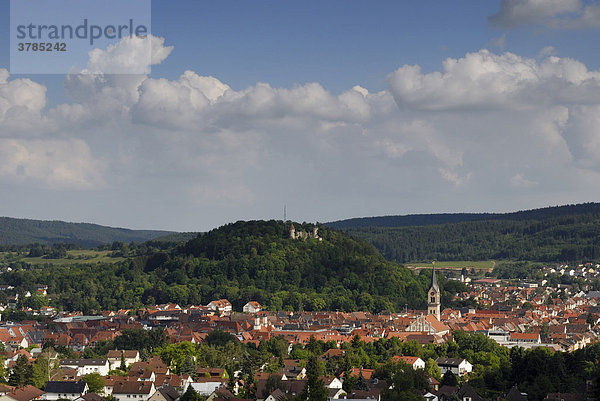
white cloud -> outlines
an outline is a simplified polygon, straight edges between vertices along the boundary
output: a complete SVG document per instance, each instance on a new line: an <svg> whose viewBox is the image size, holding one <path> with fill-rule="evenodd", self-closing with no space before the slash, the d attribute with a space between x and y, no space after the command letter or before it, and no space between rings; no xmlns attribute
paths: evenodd
<svg viewBox="0 0 600 401"><path fill-rule="evenodd" d="M595 3L585 4L580 0L502 0L499 11L488 18L489 22L496 27L507 28L512 28L524 25L544 25L550 28L573 29L600 28L600 5Z"/></svg>
<svg viewBox="0 0 600 401"><path fill-rule="evenodd" d="M389 89L375 93L358 85L337 95L315 82L284 88L259 83L237 91L217 78L186 70L178 79L153 78L143 75L74 74L67 77L66 88L73 101L45 111L45 87L28 80L12 80L4 70L0 72L0 110L16 122L18 109L37 113L44 124L35 140L26 140L6 130L6 119L1 121L4 140L0 144L0 180L36 187L115 191L133 184L146 190L126 194L131 204L144 203L150 195L154 202L189 201L191 212L208 205L215 210L222 208L221 222L242 209L265 217L289 198L307 215L326 209L335 214L397 213L401 201L407 211L456 210L506 208L506 200L535 195L544 200L589 195L600 168L600 74L577 60L556 57L549 48L537 60L510 53L497 54L484 50L444 61L441 70L424 73L418 65L401 67L388 76ZM156 61L162 61L171 50L160 39ZM105 62L121 63L119 53L104 52Z"/></svg>
<svg viewBox="0 0 600 401"><path fill-rule="evenodd" d="M485 50L469 54L460 59L447 58L443 63L443 72L422 73L419 66L403 66L387 77L391 90L400 107L427 110L491 109L500 108L528 108L550 103L579 103L596 102L600 100L600 71L588 71L583 63L568 58L549 57L539 62L533 59L525 58L508 52L498 55Z"/></svg>
<svg viewBox="0 0 600 401"><path fill-rule="evenodd" d="M41 116L40 114L46 105L46 87L35 82L29 79L15 79L9 80L9 75L8 71L4 69L0 69L0 122L4 129L0 132L0 136L4 136L15 131L22 132L28 130L34 130L39 125Z"/></svg>
<svg viewBox="0 0 600 401"><path fill-rule="evenodd" d="M50 189L100 189L106 185L102 176L105 166L103 162L95 160L88 145L79 139L61 140L23 140L4 138L0 140L0 178L13 182L37 186Z"/></svg>
<svg viewBox="0 0 600 401"><path fill-rule="evenodd" d="M552 46L544 46L546 47L542 48L538 54L538 58L544 58L548 56L556 56L557 54L556 49Z"/></svg>
<svg viewBox="0 0 600 401"><path fill-rule="evenodd" d="M145 37L136 37L138 36L125 37L115 44L109 46L105 49L96 48L89 52L89 60L86 68L82 73L95 74L148 74L150 71L150 66L162 63L168 57L174 46L164 47L164 39L151 35Z"/></svg>

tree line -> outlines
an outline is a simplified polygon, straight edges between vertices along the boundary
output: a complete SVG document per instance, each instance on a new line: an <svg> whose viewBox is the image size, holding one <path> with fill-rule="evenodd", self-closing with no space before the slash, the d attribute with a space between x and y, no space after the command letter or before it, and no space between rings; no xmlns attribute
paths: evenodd
<svg viewBox="0 0 600 401"><path fill-rule="evenodd" d="M522 218L481 220L419 226L393 227L372 226L366 227L352 227L344 230L349 235L366 240L375 246L386 258L404 263L418 261L442 260L446 261L467 260L525 260L547 262L574 262L600 259L600 245L597 240L600 236L600 212L594 212L565 215L551 216L539 219L530 219Z"/></svg>

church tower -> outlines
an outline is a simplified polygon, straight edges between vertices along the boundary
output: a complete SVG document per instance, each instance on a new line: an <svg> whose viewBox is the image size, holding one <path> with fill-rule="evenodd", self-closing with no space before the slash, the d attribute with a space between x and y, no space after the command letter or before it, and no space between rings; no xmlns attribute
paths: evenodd
<svg viewBox="0 0 600 401"><path fill-rule="evenodd" d="M435 271L435 263L433 263L432 278L432 283L427 295L428 299L428 315L434 315L440 321L440 290L437 281Z"/></svg>

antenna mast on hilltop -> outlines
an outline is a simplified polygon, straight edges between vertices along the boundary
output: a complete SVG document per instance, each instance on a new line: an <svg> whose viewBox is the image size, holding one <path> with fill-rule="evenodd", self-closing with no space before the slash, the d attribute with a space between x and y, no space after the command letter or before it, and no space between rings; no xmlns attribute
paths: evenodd
<svg viewBox="0 0 600 401"><path fill-rule="evenodd" d="M284 224L287 220L286 209L286 205L284 203L284 214L283 218Z"/></svg>

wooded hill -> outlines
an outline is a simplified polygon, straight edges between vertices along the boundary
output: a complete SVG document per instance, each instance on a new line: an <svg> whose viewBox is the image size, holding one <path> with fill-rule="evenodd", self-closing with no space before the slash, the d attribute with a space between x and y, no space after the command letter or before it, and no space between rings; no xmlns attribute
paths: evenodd
<svg viewBox="0 0 600 401"><path fill-rule="evenodd" d="M116 241L121 242L143 242L174 233L167 231L141 230L133 230L121 228L116 228L86 223L72 223L60 221L46 221L0 217L0 245L20 245L36 243L43 244L68 243L86 247L91 247L103 244L109 244Z"/></svg>
<svg viewBox="0 0 600 401"><path fill-rule="evenodd" d="M182 305L195 304L206 304L212 300L227 298L239 311L246 302L253 300L272 310L314 310L375 311L425 307L425 295L431 281L431 271L424 271L417 276L399 264L388 261L370 244L325 227L319 230L320 240L311 238L294 240L289 237L289 225L279 221L252 221L233 223L211 231L181 245L166 251L153 251L120 263L94 265L48 266L41 269L25 268L0 275L0 283L13 285L18 291L27 290L35 284L49 285L48 294L55 294L57 306L69 310L115 309L140 307L144 304L178 303ZM447 281L439 274L438 281L442 290L442 304L449 305L455 292L464 290L464 286L457 282ZM294 223L297 230L312 230L312 226Z"/></svg>
<svg viewBox="0 0 600 401"><path fill-rule="evenodd" d="M587 260L596 260L600 258L600 203L583 204L553 207L503 214L450 214L395 216L356 219L327 223L331 227L340 228L350 235L367 240L377 248L386 258L400 262L442 260L446 261L459 260L481 260L500 259L529 260L549 262L569 262Z"/></svg>

